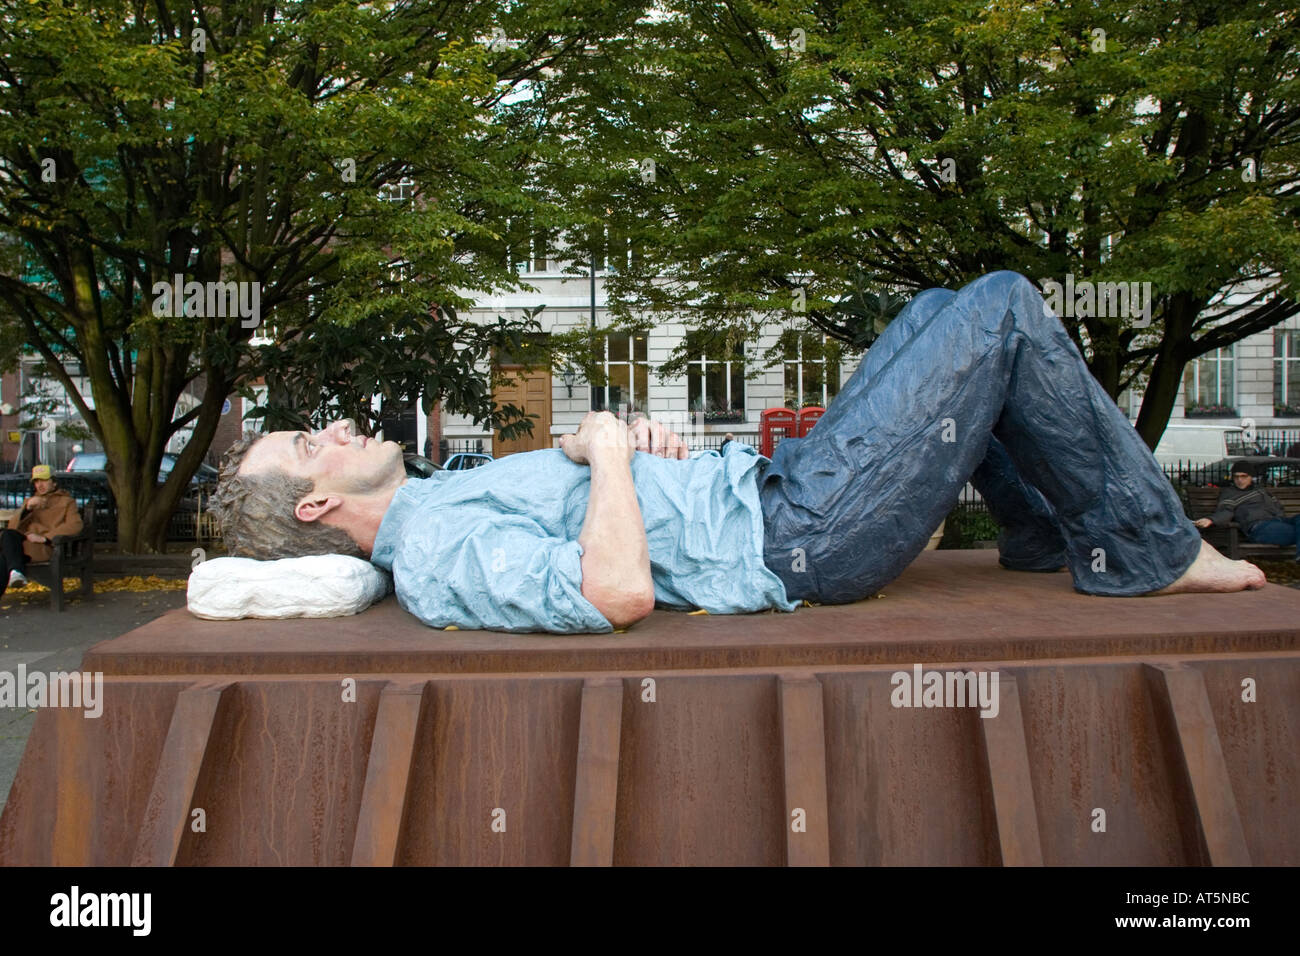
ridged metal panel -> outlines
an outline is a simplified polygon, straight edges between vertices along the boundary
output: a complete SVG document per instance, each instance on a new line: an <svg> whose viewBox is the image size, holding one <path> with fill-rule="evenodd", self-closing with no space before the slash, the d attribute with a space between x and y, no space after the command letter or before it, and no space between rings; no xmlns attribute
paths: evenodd
<svg viewBox="0 0 1300 956"><path fill-rule="evenodd" d="M299 671L304 659L264 641L269 624L223 626L193 621L182 611L92 650L85 663L106 670L103 717L88 720L75 710L41 709L0 822L0 864L273 865L925 865L1295 865L1300 859L1300 657L1293 622L1300 594L1276 587L1257 594L1090 601L1099 614L1082 620L1059 595L1059 576L974 570L1007 585L1017 602L1000 610L1010 646L1036 655L989 659L997 629L992 604L953 588L943 610L953 623L942 633L914 617L935 574L953 559L924 557L923 573L895 586L886 600L799 611L796 635L771 631L773 616L703 619L657 612L649 632L674 635L640 667L625 666L647 639L638 629L585 646L575 639L489 634L472 660L459 655L467 635L435 632L381 607L351 619L312 622L314 646L296 623L283 632L315 662L354 662L352 670ZM974 669L999 675L999 715L981 718L978 708L895 707L891 677L918 662L928 670ZM1221 621L1254 596L1252 627L1233 631ZM1119 646L1130 631L1135 654L1098 653L1097 633ZM922 661L907 657L923 644L934 653ZM875 662L843 664L857 649ZM1243 681L1254 681L1255 701L1243 700ZM792 645L798 662L771 660ZM1152 640L1177 652L1150 654ZM375 623L399 622L379 636Z"/></svg>

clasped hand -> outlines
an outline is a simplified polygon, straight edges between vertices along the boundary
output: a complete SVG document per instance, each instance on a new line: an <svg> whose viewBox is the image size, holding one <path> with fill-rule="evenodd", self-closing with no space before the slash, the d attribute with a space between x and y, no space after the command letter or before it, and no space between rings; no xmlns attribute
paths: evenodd
<svg viewBox="0 0 1300 956"><path fill-rule="evenodd" d="M642 417L631 423L624 423L608 411L592 411L585 416L576 433L561 436L560 447L571 460L580 464L590 464L593 455L616 451L630 461L637 450L661 457L682 460L689 457L689 450L684 440L661 423Z"/></svg>

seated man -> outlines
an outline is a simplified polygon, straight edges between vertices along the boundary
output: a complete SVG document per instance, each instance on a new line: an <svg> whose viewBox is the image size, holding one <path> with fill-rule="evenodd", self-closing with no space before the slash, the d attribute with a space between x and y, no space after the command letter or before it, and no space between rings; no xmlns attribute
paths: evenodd
<svg viewBox="0 0 1300 956"><path fill-rule="evenodd" d="M914 298L879 338L809 436L781 441L770 461L739 441L687 460L679 438L644 420L631 429L608 413L592 413L556 448L512 455L475 470L407 481L399 445L361 438L345 420L314 434L283 432L242 438L223 460L216 506L230 553L264 558L335 552L362 555L392 572L400 604L430 625L517 631L596 632L633 625L657 605L731 613L860 600L884 588L917 556L970 479L1002 527L1001 562L1010 569L1033 571L1069 567L1078 591L1113 596L1255 589L1265 584L1261 570L1243 561L1229 561L1203 541L1147 447L1097 382L1035 286L1018 274L999 271L955 291L931 289Z"/></svg>
<svg viewBox="0 0 1300 956"><path fill-rule="evenodd" d="M49 562L53 552L51 542L55 536L79 534L84 526L73 497L67 491L58 488L49 465L36 465L31 472L35 494L25 500L21 512L10 520L9 527L0 532L0 597L8 587L23 587L28 583L24 573L27 562Z"/></svg>
<svg viewBox="0 0 1300 956"><path fill-rule="evenodd" d="M1254 487L1254 473L1248 462L1238 461L1231 466L1232 487L1223 489L1219 496L1215 511L1212 515L1194 521L1197 527L1225 526L1234 519L1241 527L1246 540L1253 543L1281 545L1295 545L1300 538L1300 515L1287 519L1283 506L1266 489Z"/></svg>

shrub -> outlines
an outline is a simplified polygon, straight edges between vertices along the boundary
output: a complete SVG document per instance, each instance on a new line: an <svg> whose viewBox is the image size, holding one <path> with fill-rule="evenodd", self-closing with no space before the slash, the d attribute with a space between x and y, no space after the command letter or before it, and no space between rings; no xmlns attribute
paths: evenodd
<svg viewBox="0 0 1300 956"><path fill-rule="evenodd" d="M959 503L949 514L945 520L945 530L939 548L944 549L966 549L973 548L976 542L984 540L996 540L1000 531L1000 527L987 510Z"/></svg>

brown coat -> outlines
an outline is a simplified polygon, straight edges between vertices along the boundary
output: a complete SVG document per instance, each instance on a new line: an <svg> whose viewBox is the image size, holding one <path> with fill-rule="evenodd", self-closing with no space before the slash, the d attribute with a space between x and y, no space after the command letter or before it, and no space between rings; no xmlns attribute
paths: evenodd
<svg viewBox="0 0 1300 956"><path fill-rule="evenodd" d="M68 492L56 487L52 492L44 496L44 503L36 508L29 510L25 508L9 521L9 527L23 534L36 533L51 539L59 535L75 535L83 530L83 522L73 498ZM49 543L24 540L23 550L31 562L45 562L51 559L53 549Z"/></svg>

